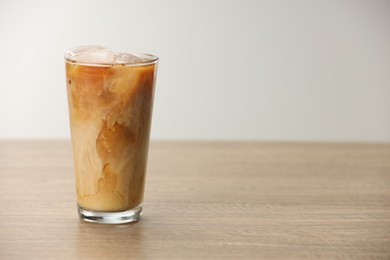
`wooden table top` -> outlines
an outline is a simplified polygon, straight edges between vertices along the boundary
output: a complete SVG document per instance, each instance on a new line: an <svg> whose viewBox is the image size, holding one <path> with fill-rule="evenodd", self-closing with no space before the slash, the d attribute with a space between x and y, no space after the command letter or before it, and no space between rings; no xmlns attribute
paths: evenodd
<svg viewBox="0 0 390 260"><path fill-rule="evenodd" d="M188 259L214 259L218 258L243 259L368 259L390 259L390 144L325 144L230 142L153 142L151 146L146 186L143 217L140 222L126 225L103 225L80 222L77 217L70 145L69 141L0 141L0 259L127 259L131 258Z"/></svg>

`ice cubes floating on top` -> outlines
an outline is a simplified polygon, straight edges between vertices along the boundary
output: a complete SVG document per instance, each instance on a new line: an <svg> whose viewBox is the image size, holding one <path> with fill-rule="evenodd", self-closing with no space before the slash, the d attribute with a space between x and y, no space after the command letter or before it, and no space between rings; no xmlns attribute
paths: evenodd
<svg viewBox="0 0 390 260"><path fill-rule="evenodd" d="M129 65L143 63L153 61L154 56L138 55L134 54L124 53L115 52L104 46L96 45L85 46L75 47L65 51L65 59L75 62L83 64L94 65L106 65L110 66L115 65Z"/></svg>

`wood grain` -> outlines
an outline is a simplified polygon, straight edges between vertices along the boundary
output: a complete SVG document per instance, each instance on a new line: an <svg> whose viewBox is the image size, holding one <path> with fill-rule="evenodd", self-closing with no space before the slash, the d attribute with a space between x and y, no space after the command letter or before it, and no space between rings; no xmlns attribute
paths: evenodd
<svg viewBox="0 0 390 260"><path fill-rule="evenodd" d="M153 142L151 147L147 178L143 220L134 224L113 226L84 223L77 219L70 143L66 141L0 141L0 259L127 259L131 258L168 259L344 259L390 259L390 144L328 144L225 142Z"/></svg>

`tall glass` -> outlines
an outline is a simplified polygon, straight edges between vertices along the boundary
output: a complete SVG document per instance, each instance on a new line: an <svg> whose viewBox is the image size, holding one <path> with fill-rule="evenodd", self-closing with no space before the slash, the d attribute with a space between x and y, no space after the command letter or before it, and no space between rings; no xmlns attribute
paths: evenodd
<svg viewBox="0 0 390 260"><path fill-rule="evenodd" d="M116 53L102 46L82 46L65 51L66 75L67 90L74 163L78 209L79 215L82 220L93 222L115 224L131 222L139 220L141 215L148 153L151 119L158 58L152 55L142 54Z"/></svg>

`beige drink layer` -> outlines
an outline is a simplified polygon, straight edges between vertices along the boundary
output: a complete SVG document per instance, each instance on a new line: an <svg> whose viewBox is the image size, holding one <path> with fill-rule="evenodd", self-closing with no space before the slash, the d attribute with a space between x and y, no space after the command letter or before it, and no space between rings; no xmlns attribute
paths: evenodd
<svg viewBox="0 0 390 260"><path fill-rule="evenodd" d="M85 209L97 211L124 211L135 207L142 203L144 187L153 99L155 74L156 69L154 64L142 66L126 66L120 65L104 67L79 65L67 62L66 67L68 97L72 139L78 204Z"/></svg>

